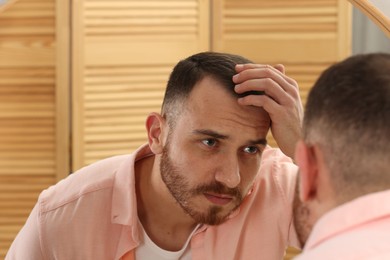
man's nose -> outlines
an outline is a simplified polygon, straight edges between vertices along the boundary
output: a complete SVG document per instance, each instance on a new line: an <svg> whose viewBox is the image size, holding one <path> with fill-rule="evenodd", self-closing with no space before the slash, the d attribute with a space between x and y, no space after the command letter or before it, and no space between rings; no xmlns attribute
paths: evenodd
<svg viewBox="0 0 390 260"><path fill-rule="evenodd" d="M219 182L230 188L234 188L237 187L241 180L239 166L238 159L236 158L228 158L230 159L224 158L226 159L220 160L219 165L215 174L215 180Z"/></svg>

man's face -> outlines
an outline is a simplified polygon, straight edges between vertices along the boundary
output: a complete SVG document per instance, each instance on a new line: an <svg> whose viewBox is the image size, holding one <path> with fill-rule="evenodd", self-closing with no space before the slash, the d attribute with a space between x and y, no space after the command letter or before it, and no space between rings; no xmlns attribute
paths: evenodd
<svg viewBox="0 0 390 260"><path fill-rule="evenodd" d="M197 222L212 225L220 224L240 205L252 186L255 177L259 169L261 154L265 147L265 140L270 124L269 116L263 109L250 106L242 106L237 103L237 99L225 91L220 83L209 77L206 77L196 85L184 106L183 111L177 120L174 129L170 129L161 158L160 167L162 178L172 195L183 209Z"/></svg>

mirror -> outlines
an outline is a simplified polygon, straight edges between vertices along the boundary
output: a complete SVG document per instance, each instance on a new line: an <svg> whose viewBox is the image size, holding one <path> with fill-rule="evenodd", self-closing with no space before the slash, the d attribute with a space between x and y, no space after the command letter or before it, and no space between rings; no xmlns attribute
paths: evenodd
<svg viewBox="0 0 390 260"><path fill-rule="evenodd" d="M390 38L390 1L382 0L349 0L353 5L359 9L377 25L378 25L381 30Z"/></svg>
<svg viewBox="0 0 390 260"><path fill-rule="evenodd" d="M0 0L0 13L4 11L14 4L17 0Z"/></svg>

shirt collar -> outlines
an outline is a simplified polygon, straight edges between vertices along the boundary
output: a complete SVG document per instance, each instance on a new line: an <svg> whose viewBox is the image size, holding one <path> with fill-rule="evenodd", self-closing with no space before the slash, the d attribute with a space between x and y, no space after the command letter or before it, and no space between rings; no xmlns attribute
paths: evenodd
<svg viewBox="0 0 390 260"><path fill-rule="evenodd" d="M138 226L137 202L135 184L135 162L146 157L153 155L153 154L148 145L149 144L144 144L128 157L119 167L115 175L114 187L112 201L112 206L111 217L112 223L124 225L132 227L129 231L134 239L138 240L139 236L140 236ZM228 216L228 219L233 218L239 214L242 204ZM253 190L253 185L252 187L244 200L249 196L250 196ZM204 225L199 231L204 230L208 225Z"/></svg>
<svg viewBox="0 0 390 260"><path fill-rule="evenodd" d="M384 201L388 201L390 198L390 190L377 192L362 196L335 208L328 212L318 220L313 229L305 246L305 250L315 247L319 244L344 231L363 224L386 216L390 216L390 203L383 203Z"/></svg>
<svg viewBox="0 0 390 260"><path fill-rule="evenodd" d="M146 157L152 155L152 153L148 145L146 143L136 150L133 154L129 155L129 158L122 163L115 174L114 189L113 188L112 204L111 217L113 223L136 227L138 222L137 209L137 204L135 184L135 171L134 166L136 161Z"/></svg>

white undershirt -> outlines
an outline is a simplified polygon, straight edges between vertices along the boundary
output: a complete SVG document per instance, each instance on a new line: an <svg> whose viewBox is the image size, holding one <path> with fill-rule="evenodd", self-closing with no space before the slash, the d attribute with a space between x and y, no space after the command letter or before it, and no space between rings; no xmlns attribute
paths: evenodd
<svg viewBox="0 0 390 260"><path fill-rule="evenodd" d="M191 260L191 249L189 243L192 237L195 232L200 226L200 224L196 226L190 235L182 248L178 251L169 251L162 249L155 244L149 237L143 227L141 223L140 226L142 230L141 244L136 248L135 253L135 260L154 260L158 259L165 260Z"/></svg>

